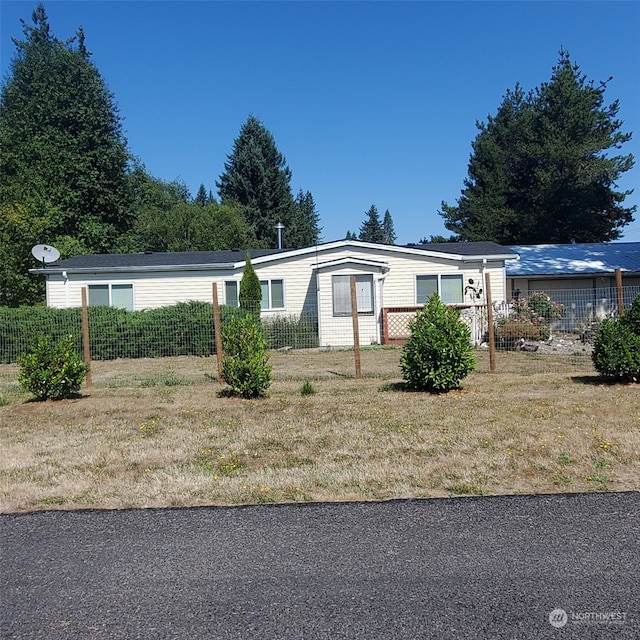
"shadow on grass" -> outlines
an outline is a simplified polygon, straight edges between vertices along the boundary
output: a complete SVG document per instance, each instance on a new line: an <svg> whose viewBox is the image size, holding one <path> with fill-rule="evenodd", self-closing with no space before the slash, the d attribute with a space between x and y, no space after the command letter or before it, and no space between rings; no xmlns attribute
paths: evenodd
<svg viewBox="0 0 640 640"><path fill-rule="evenodd" d="M31 397L23 401L23 404L40 403L62 403L80 400L86 398L90 397L90 394L84 394L79 392L77 393L71 394L63 398L43 398Z"/></svg>
<svg viewBox="0 0 640 640"><path fill-rule="evenodd" d="M571 381L577 384L591 385L596 386L612 386L621 385L628 386L640 384L634 380L614 379L596 375L580 375L578 376L571 376Z"/></svg>
<svg viewBox="0 0 640 640"><path fill-rule="evenodd" d="M427 393L431 395L443 395L452 391L459 391L463 388L459 387L449 390L425 390L416 388L402 381L400 382L385 383L379 387L379 391L384 392L390 391L393 392L420 393Z"/></svg>

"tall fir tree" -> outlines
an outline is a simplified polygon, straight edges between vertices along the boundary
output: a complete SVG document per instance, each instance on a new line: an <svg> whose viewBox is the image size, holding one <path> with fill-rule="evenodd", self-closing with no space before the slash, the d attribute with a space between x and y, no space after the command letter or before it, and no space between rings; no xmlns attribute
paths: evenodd
<svg viewBox="0 0 640 640"><path fill-rule="evenodd" d="M301 212L293 198L290 185L292 175L284 157L277 147L273 136L255 116L250 116L243 125L225 164L225 169L216 183L222 203L235 204L240 207L247 221L254 229L258 242L264 247L275 247L277 239L275 226L278 222L284 225L284 246L289 249L310 245L318 231L316 222L315 229L308 215Z"/></svg>
<svg viewBox="0 0 640 640"><path fill-rule="evenodd" d="M391 215L388 209L385 212L383 219L382 226L384 238L383 242L386 244L395 244L397 237L395 232L394 225Z"/></svg>
<svg viewBox="0 0 640 640"><path fill-rule="evenodd" d="M44 7L40 3L32 14L33 27L22 21L24 40L13 39L16 51L0 95L0 235L2 242L0 261L0 304L13 305L38 301L43 292L42 283L36 284L26 271L30 266L29 245L39 243L55 244L65 256L81 253L112 251L121 234L130 228L132 196L128 174L129 157L120 119L113 97L90 57L82 28L71 40L62 41L53 36Z"/></svg>
<svg viewBox="0 0 640 640"><path fill-rule="evenodd" d="M298 211L299 225L299 236L295 241L296 246L311 246L319 242L320 238L319 215L317 211L314 199L312 195L309 191L304 192L300 189L295 199L295 204Z"/></svg>
<svg viewBox="0 0 640 640"><path fill-rule="evenodd" d="M372 204L368 211L365 213L366 217L360 228L359 235L359 240L374 243L385 243L385 237L383 228L376 205Z"/></svg>
<svg viewBox="0 0 640 640"><path fill-rule="evenodd" d="M623 207L624 200L631 192L616 189L619 177L634 166L633 155L610 155L610 150L617 150L631 138L631 133L621 133L622 122L617 118L620 103L616 100L606 107L604 96L608 81L595 84L589 81L577 65L572 63L568 52L562 49L550 80L526 94L519 85L507 92L495 116L489 116L486 123L478 123L479 133L475 140L463 191L454 207L443 202L440 214L445 218L445 226L464 240L491 240L505 244L596 242L615 240L620 237L624 226L632 222L636 207Z"/></svg>
<svg viewBox="0 0 640 640"><path fill-rule="evenodd" d="M204 184L201 183L199 187L198 191L194 199L194 204L195 204L201 207L205 207L208 203L208 198L206 190Z"/></svg>

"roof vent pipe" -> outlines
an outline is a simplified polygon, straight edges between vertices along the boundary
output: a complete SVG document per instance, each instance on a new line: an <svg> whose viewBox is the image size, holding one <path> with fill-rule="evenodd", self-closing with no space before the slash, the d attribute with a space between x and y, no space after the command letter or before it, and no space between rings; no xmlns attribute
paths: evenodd
<svg viewBox="0 0 640 640"><path fill-rule="evenodd" d="M281 222L278 222L275 226L275 228L277 232L277 249L280 250L282 249L282 232L285 227L284 226Z"/></svg>

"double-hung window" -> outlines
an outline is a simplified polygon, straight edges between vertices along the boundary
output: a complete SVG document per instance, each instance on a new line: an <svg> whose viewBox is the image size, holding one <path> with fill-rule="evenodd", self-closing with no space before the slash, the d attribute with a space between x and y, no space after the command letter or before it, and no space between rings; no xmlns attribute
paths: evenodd
<svg viewBox="0 0 640 640"><path fill-rule="evenodd" d="M133 284L90 284L88 287L88 302L89 306L107 306L121 308L128 310L133 310L134 306L133 301Z"/></svg>
<svg viewBox="0 0 640 640"><path fill-rule="evenodd" d="M442 302L448 304L463 303L463 274L455 274L453 275L420 275L416 276L416 303L420 305L426 304L432 293L437 292Z"/></svg>
<svg viewBox="0 0 640 640"><path fill-rule="evenodd" d="M351 290L350 280L351 276L347 275L333 275L332 280L333 316L351 316ZM358 314L373 314L374 310L373 283L373 277L370 273L369 274L356 275L356 290L357 310Z"/></svg>

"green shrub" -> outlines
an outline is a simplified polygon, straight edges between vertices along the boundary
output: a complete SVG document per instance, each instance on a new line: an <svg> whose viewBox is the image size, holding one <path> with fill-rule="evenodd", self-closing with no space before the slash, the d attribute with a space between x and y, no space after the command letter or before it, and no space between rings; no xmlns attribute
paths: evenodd
<svg viewBox="0 0 640 640"><path fill-rule="evenodd" d="M51 336L36 335L28 352L21 355L19 359L20 370L18 380L22 387L29 391L39 400L44 400L48 399L57 400L70 397L77 393L87 372L87 366L75 350L72 335L53 343Z"/></svg>
<svg viewBox="0 0 640 640"><path fill-rule="evenodd" d="M312 395L316 393L316 390L312 383L308 380L305 380L302 386L301 391L301 395Z"/></svg>
<svg viewBox="0 0 640 640"><path fill-rule="evenodd" d="M237 395L246 398L255 398L264 396L271 383L271 375L272 367L267 363L266 342L261 325L256 320L254 315L248 314L241 317L237 316L230 318L222 327L223 352L222 375L225 381Z"/></svg>
<svg viewBox="0 0 640 640"><path fill-rule="evenodd" d="M631 308L620 318L603 320L595 336L592 360L595 368L601 376L611 380L640 382L640 295L634 301Z"/></svg>
<svg viewBox="0 0 640 640"><path fill-rule="evenodd" d="M509 315L498 319L496 330L496 335L500 347L502 341L508 343L515 339L524 338L530 340L548 340L551 335L551 325L556 321L562 318L564 311L564 306L551 300L550 296L543 292L535 292L526 297L519 298L510 302L511 309Z"/></svg>
<svg viewBox="0 0 640 640"><path fill-rule="evenodd" d="M245 259L245 266L240 284L239 293L239 303L240 309L253 315L258 320L260 316L262 296L262 290L260 281L254 269L248 252Z"/></svg>
<svg viewBox="0 0 640 640"><path fill-rule="evenodd" d="M459 320L459 311L453 308L447 308L434 292L423 309L419 311L409 324L411 334L403 349L400 364L405 382L411 389L440 392L450 390L459 386L459 382L475 368L475 356L472 347L469 328Z"/></svg>
<svg viewBox="0 0 640 640"><path fill-rule="evenodd" d="M263 318L262 323L267 343L269 349L281 349L287 347L296 349L313 348L319 346L318 329L317 319L314 317L298 317L294 315L279 315L271 318Z"/></svg>

